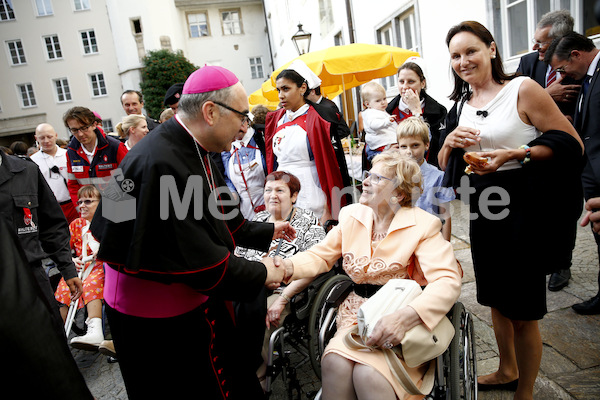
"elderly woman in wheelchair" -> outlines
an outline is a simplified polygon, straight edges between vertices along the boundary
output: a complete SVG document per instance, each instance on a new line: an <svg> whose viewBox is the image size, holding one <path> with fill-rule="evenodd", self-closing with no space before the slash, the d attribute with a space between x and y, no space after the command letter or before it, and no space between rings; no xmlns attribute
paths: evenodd
<svg viewBox="0 0 600 400"><path fill-rule="evenodd" d="M343 268L354 283L354 289L339 307L337 318L337 332L327 346L321 360L323 391L323 399L402 399L410 397L399 382L395 380L382 352L377 347L387 348L398 345L407 331L418 324L423 324L431 331L452 307L460 294L461 274L451 246L441 235L441 220L413 205L422 182L418 163L394 151L387 151L375 157L372 162L372 168L363 182L363 191L358 204L349 205L341 210L338 225L331 230L323 241L310 249L280 262L294 268L293 279L312 277L330 269L338 258L343 257ZM354 350L347 347L342 339L357 321L357 311L364 302L389 280L395 278L414 279L422 286L426 286L422 293L406 307L384 317L379 321L366 344L375 347L373 351ZM416 368L405 367L412 379L419 387L428 367L426 363Z"/></svg>
<svg viewBox="0 0 600 400"><path fill-rule="evenodd" d="M266 256L272 256L276 254L284 258L305 250L324 239L325 232L318 219L312 211L296 207L295 203L302 185L297 177L290 173L283 171L274 171L265 178L264 195L266 210L255 214L254 221L268 222L289 221L296 231L296 238L292 241L274 240L267 253L256 250L239 247L235 250L235 255L251 260L259 261ZM290 311L289 303L294 296L299 293L311 283L314 278L310 277L292 282L287 286L281 287L268 296L266 318L261 318L266 324L267 329L264 337L262 352L263 362L256 373L261 380L265 376L268 341L273 329L281 324ZM253 310L252 314L264 313L264 300L259 299L254 305L243 305L244 311L248 315L248 309ZM263 324L260 333L265 332Z"/></svg>

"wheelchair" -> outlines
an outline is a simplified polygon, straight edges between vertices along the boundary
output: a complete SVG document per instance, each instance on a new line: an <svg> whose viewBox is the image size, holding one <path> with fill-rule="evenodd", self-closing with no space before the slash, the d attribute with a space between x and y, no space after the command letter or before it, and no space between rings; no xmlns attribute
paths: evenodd
<svg viewBox="0 0 600 400"><path fill-rule="evenodd" d="M291 299L290 306L290 313L285 319L282 326L273 331L269 339L269 345L266 362L267 366L265 381L265 390L267 398L272 394L274 380L281 376L289 399L301 399L302 389L297 374L298 369L309 362L316 375L320 380L320 356L322 352L319 345L318 328L320 326L321 312L333 287L337 286L339 282L351 282L349 277L338 272L338 267L317 277L310 285ZM309 392L308 397L313 397Z"/></svg>
<svg viewBox="0 0 600 400"><path fill-rule="evenodd" d="M461 303L457 301L447 315L455 329L455 335L448 349L440 356L436 360L435 382L432 392L424 398L430 400L477 400L478 395L477 390L476 350L472 316ZM324 300L321 305L315 302L315 307L321 307L315 312L316 324L315 328L318 333L318 350L321 355L327 343L334 335L336 331L336 322L337 310L339 306L353 289L352 281L348 278L347 280L339 279L331 285L329 292L319 293ZM320 392L316 395L315 400L321 399ZM320 362L320 357L315 356L315 362Z"/></svg>

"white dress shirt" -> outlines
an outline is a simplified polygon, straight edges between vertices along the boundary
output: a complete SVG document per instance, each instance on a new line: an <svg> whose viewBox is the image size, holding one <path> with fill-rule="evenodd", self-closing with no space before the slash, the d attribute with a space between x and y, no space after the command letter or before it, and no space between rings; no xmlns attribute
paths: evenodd
<svg viewBox="0 0 600 400"><path fill-rule="evenodd" d="M57 146L56 154L52 156L46 153L41 150L33 154L30 158L38 165L41 172L51 189L59 203L62 203L71 199L66 185L67 173L67 159L66 150ZM51 170L54 166L58 167L59 173L52 172Z"/></svg>

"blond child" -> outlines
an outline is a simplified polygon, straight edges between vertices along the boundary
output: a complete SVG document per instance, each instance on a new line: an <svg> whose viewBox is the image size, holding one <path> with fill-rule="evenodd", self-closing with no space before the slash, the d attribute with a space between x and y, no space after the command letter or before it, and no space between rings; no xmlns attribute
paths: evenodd
<svg viewBox="0 0 600 400"><path fill-rule="evenodd" d="M365 134L366 150L368 160L371 161L374 156L391 147L396 144L396 131L397 123L394 117L386 112L387 102L385 89L378 83L371 81L361 86L360 94L363 100L363 104L366 109L361 112Z"/></svg>
<svg viewBox="0 0 600 400"><path fill-rule="evenodd" d="M430 141L429 136L429 127L420 117L408 117L401 122L397 128L397 139L399 150L403 153L413 158L420 165L423 181L423 192L416 202L416 206L435 215L441 219L443 224L442 231L443 237L450 242L451 236L451 221L448 203L456 198L452 189L443 187L442 184L444 173L434 166L428 163L425 159L425 155L429 148Z"/></svg>

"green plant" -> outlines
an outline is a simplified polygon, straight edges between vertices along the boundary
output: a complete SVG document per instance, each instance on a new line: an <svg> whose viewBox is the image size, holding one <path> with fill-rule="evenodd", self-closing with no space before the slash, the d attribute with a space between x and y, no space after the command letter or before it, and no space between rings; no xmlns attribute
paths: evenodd
<svg viewBox="0 0 600 400"><path fill-rule="evenodd" d="M163 108L164 96L169 87L178 82L184 82L190 74L198 68L186 58L181 50L175 52L165 49L149 51L143 59L141 90L144 97L145 108L149 116L157 119Z"/></svg>

